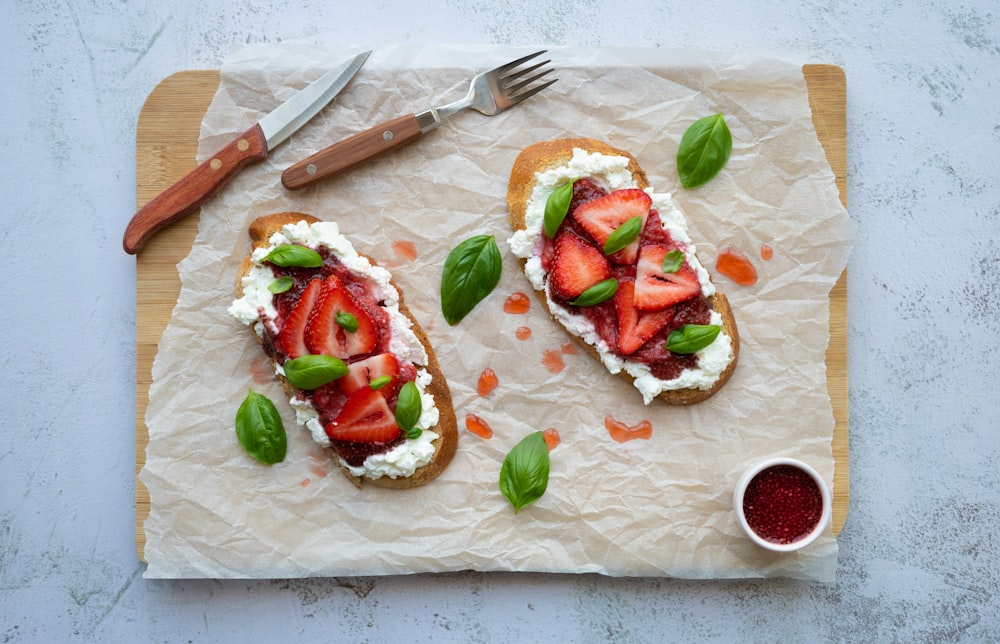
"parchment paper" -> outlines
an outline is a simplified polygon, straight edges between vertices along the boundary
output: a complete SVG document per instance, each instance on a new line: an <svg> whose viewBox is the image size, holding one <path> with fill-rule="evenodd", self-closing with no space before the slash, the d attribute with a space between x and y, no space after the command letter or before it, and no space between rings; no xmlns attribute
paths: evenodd
<svg viewBox="0 0 1000 644"><path fill-rule="evenodd" d="M731 505L732 489L743 470L760 459L784 454L808 461L833 485L832 414L825 381L829 291L846 264L853 232L811 122L804 80L799 63L693 51L556 48L550 52L560 80L546 92L497 117L461 112L419 142L345 175L300 192L284 191L278 179L283 168L326 145L384 120L463 96L471 76L529 51L502 47L380 46L342 95L266 160L244 171L202 210L199 233L189 256L179 266L183 288L154 364L148 411L149 445L141 479L149 489L152 510L145 524L147 577L273 578L476 570L595 572L608 575L713 578L784 576L829 582L836 575L837 545L832 533L794 556L769 554L743 537ZM543 352L561 349L569 338L536 302L525 316L501 311L506 296L531 289L507 247L506 180L517 151L534 141L564 136L593 136L634 152L657 191L671 191L689 219L700 257L733 304L742 339L739 367L730 383L715 397L690 409L643 403L638 392L583 353L561 353L566 368L554 374L542 365ZM409 491L353 488L294 418L249 331L227 315L239 261L248 249L247 225L257 216L288 209L336 221L359 249L392 270L409 304L433 343L450 385L460 423L460 449L450 467L432 484ZM221 86L203 122L199 160L203 160L327 68L361 49L292 44L242 47L223 66ZM455 328L447 326L439 310L439 281L445 256L459 241L475 234L495 234L504 257L503 277L497 290ZM529 432L555 427L563 441L551 454L551 477L545 497L516 515L497 487L500 466L507 451ZM675 155L682 132L695 118L723 111L735 140L729 166L706 187L685 192L676 177ZM290 436L285 462L263 467L244 453L234 434L234 413L250 387L276 400ZM739 286L713 271L717 249L732 246L753 258L761 279L752 287ZM650 420L653 438L616 443L603 426L607 414L630 425ZM465 430L462 419L471 412L484 418L496 433L487 441ZM477 378L486 366L496 370L501 385L485 399L476 393ZM418 258L398 252L395 242L413 242ZM773 260L759 259L761 243L774 247ZM514 337L521 325L533 331L528 341Z"/></svg>

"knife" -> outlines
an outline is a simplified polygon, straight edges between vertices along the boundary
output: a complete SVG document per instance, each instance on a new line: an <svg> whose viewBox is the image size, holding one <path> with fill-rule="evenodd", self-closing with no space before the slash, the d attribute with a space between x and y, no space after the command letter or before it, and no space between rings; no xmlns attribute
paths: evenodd
<svg viewBox="0 0 1000 644"><path fill-rule="evenodd" d="M326 106L349 82L364 64L371 53L367 51L357 55L325 73L318 79L298 92L208 159L137 211L127 226L123 239L124 250L130 254L136 254L157 231L195 210L229 181L246 165L266 159L270 151L285 140Z"/></svg>

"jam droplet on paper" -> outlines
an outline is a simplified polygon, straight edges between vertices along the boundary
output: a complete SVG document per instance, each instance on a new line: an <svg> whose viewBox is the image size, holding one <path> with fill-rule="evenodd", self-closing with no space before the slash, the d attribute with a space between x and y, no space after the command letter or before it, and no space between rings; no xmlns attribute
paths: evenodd
<svg viewBox="0 0 1000 644"><path fill-rule="evenodd" d="M487 396L499 385L499 379L492 368L487 368L483 370L478 379L477 386L477 392L482 398Z"/></svg>
<svg viewBox="0 0 1000 644"><path fill-rule="evenodd" d="M528 339L532 336L532 332L530 328L526 326L521 326L516 329L515 333L515 337L519 340L523 341Z"/></svg>
<svg viewBox="0 0 1000 644"><path fill-rule="evenodd" d="M412 242L404 240L398 240L392 243L392 247L395 255L411 261L417 259L417 250L415 244Z"/></svg>
<svg viewBox="0 0 1000 644"><path fill-rule="evenodd" d="M621 443L636 439L649 439L652 434L652 425L650 421L644 420L634 426L630 426L623 422L617 420L611 416L607 416L604 421L605 427L614 441Z"/></svg>
<svg viewBox="0 0 1000 644"><path fill-rule="evenodd" d="M762 244L760 248L760 255L763 260L767 261L773 258L773 249L770 245L766 244Z"/></svg>
<svg viewBox="0 0 1000 644"><path fill-rule="evenodd" d="M472 433L484 439L490 439L493 435L493 430L485 420L478 416L470 413L466 415L465 420L466 429Z"/></svg>
<svg viewBox="0 0 1000 644"><path fill-rule="evenodd" d="M561 439L557 430L553 428L549 428L543 431L543 439L545 440L547 447L550 452L561 443Z"/></svg>
<svg viewBox="0 0 1000 644"><path fill-rule="evenodd" d="M576 355L578 350L575 343L571 341L565 343L558 349L551 349L544 352L542 358L542 363L548 371L554 374L560 373L565 367L565 363L563 357L565 355Z"/></svg>
<svg viewBox="0 0 1000 644"><path fill-rule="evenodd" d="M544 352L542 358L542 363L549 372L555 374L560 373L565 367L565 363L563 359L563 353L561 349L551 349Z"/></svg>
<svg viewBox="0 0 1000 644"><path fill-rule="evenodd" d="M272 364L270 358L266 356L262 356L253 360L250 367L250 372L254 382L261 385L268 384L274 380L274 373Z"/></svg>
<svg viewBox="0 0 1000 644"><path fill-rule="evenodd" d="M724 248L719 254L716 263L716 268L719 272L732 280L738 284L745 286L750 286L757 282L758 276L755 268L746 255L732 248Z"/></svg>
<svg viewBox="0 0 1000 644"><path fill-rule="evenodd" d="M326 452L322 450L317 449L310 451L307 455L309 459L308 470L317 478L324 478L329 474L330 468L330 458Z"/></svg>
<svg viewBox="0 0 1000 644"><path fill-rule="evenodd" d="M816 482L807 472L790 465L776 465L760 472L749 483L744 494L743 507L747 522L753 531L766 541L781 544L792 543L809 535L822 518L822 494Z"/></svg>
<svg viewBox="0 0 1000 644"><path fill-rule="evenodd" d="M520 292L516 292L507 297L503 306L504 313L513 314L524 314L528 312L530 308L530 300L527 294Z"/></svg>

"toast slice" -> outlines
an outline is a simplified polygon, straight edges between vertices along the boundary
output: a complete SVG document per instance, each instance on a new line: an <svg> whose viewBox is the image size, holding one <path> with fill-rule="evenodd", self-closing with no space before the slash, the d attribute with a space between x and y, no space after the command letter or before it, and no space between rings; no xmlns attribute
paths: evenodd
<svg viewBox="0 0 1000 644"><path fill-rule="evenodd" d="M549 314L560 322L583 349L640 390L647 405L655 398L672 405L686 405L705 401L720 390L733 374L739 353L739 335L733 312L725 295L717 291L694 253L694 245L687 236L685 220L666 195L653 194L646 174L631 154L601 141L587 138L567 138L536 143L525 148L515 159L508 182L507 201L510 227L514 232L509 244L529 278L538 298ZM636 279L637 268L629 267L649 231L654 235L660 234L648 220L664 214L657 209L657 203L670 210L669 218L660 217L660 224L679 239L663 242L683 250L685 258L680 271L697 275L701 289L695 298L704 298L712 322L721 332L711 345L697 352L697 364L688 356L679 376L662 378L653 374L669 371L637 360L638 355L655 353L654 340L662 347L671 325L667 325L635 353L623 352L618 341L625 315L634 315L619 308L618 298L627 303L625 283ZM652 195L653 203L639 238L635 241L628 257L613 255L607 258L610 272L619 282L614 306L606 303L605 317L614 316L613 328L602 335L596 325L583 320L583 308L567 304L568 296L559 297L561 282L552 278L555 239L548 239L540 223L547 198L560 184L584 178L601 189L598 194L577 196L576 185L571 209L559 230L569 227L598 250L603 242L595 238L582 209L578 219L573 217L582 204L594 197L618 191L623 195L634 196L639 191ZM574 280L584 280L588 272L582 268L565 272ZM603 265L594 275L605 276ZM588 176L588 163L593 166L593 176ZM602 250L576 253L582 256ZM637 290L632 282L627 291Z"/></svg>
<svg viewBox="0 0 1000 644"><path fill-rule="evenodd" d="M326 247L324 266L317 268L297 268L292 271L298 284L314 281L311 271L326 282L332 267L352 292L367 288L372 289L372 298L358 298L366 307L378 306L386 311L374 311L375 318L390 321L381 328L380 349L387 349L390 335L395 348L404 340L408 355L398 356L399 382L388 386L398 392L406 373L417 378L426 410L430 398L437 413L424 416L434 422L433 426L422 427L422 445L412 446L410 439L400 434L389 444L359 446L358 442L330 440L323 410L329 415L337 413L337 406L346 407L347 386L336 381L313 392L301 391L289 382L280 366L289 358L288 342L280 333L286 321L291 319L297 302L285 301L283 316L277 307L279 296L264 292L260 282L269 283L275 278L274 265L261 260L269 248L289 234L294 237L322 222L313 216L294 212L281 212L257 218L250 225L251 252L242 260L236 284L237 298L229 312L251 327L276 369L276 374L297 413L297 420L312 432L315 441L336 451L341 472L358 488L364 484L396 489L413 488L427 483L439 476L453 458L458 442L457 423L449 388L428 338L403 301L402 293L387 272L366 256L357 253L346 239L338 234L334 224L323 224L328 234L332 227L336 241L333 248ZM401 471L380 462L401 449ZM302 301L305 289L294 287L286 297ZM343 359L349 365L366 357L344 355ZM311 242L299 240L295 242L312 248ZM386 393L387 404L394 405L395 401ZM358 464L359 457L377 449ZM317 309L310 307L310 319ZM379 353L379 349L371 349L368 353ZM306 353L319 353L307 348ZM322 397L315 392L326 391Z"/></svg>

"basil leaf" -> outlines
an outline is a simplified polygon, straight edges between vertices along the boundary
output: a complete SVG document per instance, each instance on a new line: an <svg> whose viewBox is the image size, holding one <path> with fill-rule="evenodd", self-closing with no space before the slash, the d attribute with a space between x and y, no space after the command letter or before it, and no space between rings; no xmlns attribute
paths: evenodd
<svg viewBox="0 0 1000 644"><path fill-rule="evenodd" d="M544 213L544 231L546 236L550 238L554 237L564 219L568 213L569 206L572 200L574 179L554 190L549 196L546 201Z"/></svg>
<svg viewBox="0 0 1000 644"><path fill-rule="evenodd" d="M685 188L695 188L708 182L724 167L730 156L732 148L732 138L722 113L699 119L686 130L680 143L677 154L677 164L679 176L682 184Z"/></svg>
<svg viewBox="0 0 1000 644"><path fill-rule="evenodd" d="M388 375L384 375L376 378L372 380L369 384L370 389L375 390L379 390L386 386L392 381L392 377Z"/></svg>
<svg viewBox="0 0 1000 644"><path fill-rule="evenodd" d="M268 290L274 294L278 294L283 293L291 289L294 284L294 279L290 276L286 275L278 278L268 285Z"/></svg>
<svg viewBox="0 0 1000 644"><path fill-rule="evenodd" d="M340 359L333 356L318 354L305 354L282 364L287 380L298 389L313 390L346 375L349 371L348 366Z"/></svg>
<svg viewBox="0 0 1000 644"><path fill-rule="evenodd" d="M287 437L281 418L274 404L265 396L250 390L245 399L238 409L235 419L235 429L239 442L247 453L260 462L269 465L282 461L285 457L287 446Z"/></svg>
<svg viewBox="0 0 1000 644"><path fill-rule="evenodd" d="M628 246L637 239L641 231L643 221L641 216L635 216L628 219L611 233L607 239L604 245L603 251L605 255L610 255Z"/></svg>
<svg viewBox="0 0 1000 644"><path fill-rule="evenodd" d="M470 238L462 242L451 251L445 261L441 282L441 301L442 311L448 324L454 325L461 321L480 301L490 294L499 282L502 268L502 259L494 237L490 235L482 235Z"/></svg>
<svg viewBox="0 0 1000 644"><path fill-rule="evenodd" d="M549 451L542 432L534 432L523 439L508 453L501 467L499 479L499 487L503 495L513 506L516 514L519 510L536 501L545 493L548 484L550 464Z"/></svg>
<svg viewBox="0 0 1000 644"><path fill-rule="evenodd" d="M614 296L618 289L619 284L616 278L609 278L598 283L588 288L575 299L570 302L570 304L583 307L596 305L609 299Z"/></svg>
<svg viewBox="0 0 1000 644"><path fill-rule="evenodd" d="M336 323L348 333L353 333L357 332L359 326L357 318L353 314L342 311L338 311L335 316Z"/></svg>
<svg viewBox="0 0 1000 644"><path fill-rule="evenodd" d="M668 252L664 257L662 264L662 271L665 273L674 273L678 272L683 264L685 257L683 252L675 249Z"/></svg>
<svg viewBox="0 0 1000 644"><path fill-rule="evenodd" d="M267 254L263 260L282 267L303 267L314 268L322 266L323 262L322 256L315 250L299 245L292 244L278 245Z"/></svg>
<svg viewBox="0 0 1000 644"><path fill-rule="evenodd" d="M671 332L667 339L666 348L674 353L683 354L691 354L706 347L712 343L720 333L721 327L717 325L703 325L687 324Z"/></svg>
<svg viewBox="0 0 1000 644"><path fill-rule="evenodd" d="M403 385L398 394L395 413L396 423L408 438L418 438L421 432L416 426L422 412L422 403L419 391L415 383L411 381Z"/></svg>

